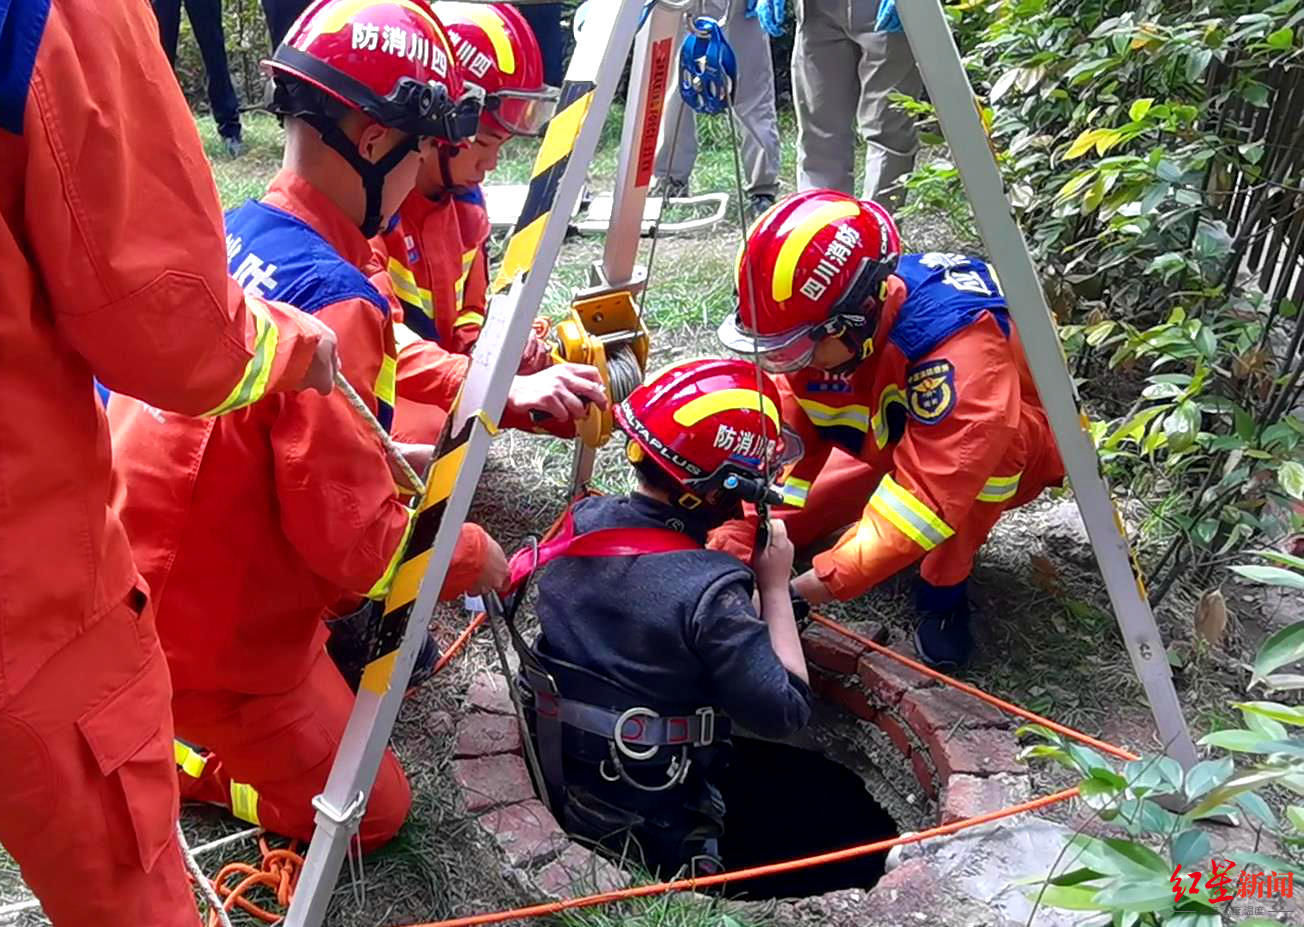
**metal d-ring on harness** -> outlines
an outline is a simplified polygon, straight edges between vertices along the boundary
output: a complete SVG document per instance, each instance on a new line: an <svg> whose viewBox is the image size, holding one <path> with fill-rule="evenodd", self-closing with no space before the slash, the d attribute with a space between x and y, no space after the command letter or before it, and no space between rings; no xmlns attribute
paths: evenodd
<svg viewBox="0 0 1304 927"><path fill-rule="evenodd" d="M533 563L525 578L505 604L501 616L521 664L521 670L533 693L538 746L537 760L532 761L552 795L565 795L562 730L563 725L606 740L608 756L599 762L599 775L608 782L620 781L642 792L663 792L684 783L692 766L691 750L711 746L719 733L727 735L712 706L699 707L692 715L666 716L647 706L636 706L619 711L561 695L552 665L582 675L617 692L621 686L597 672L553 658L545 658L521 635L515 617L539 562L539 542L531 537ZM645 762L654 759L663 747L679 747L679 752L666 767L666 781L652 786L630 774L626 761Z"/></svg>

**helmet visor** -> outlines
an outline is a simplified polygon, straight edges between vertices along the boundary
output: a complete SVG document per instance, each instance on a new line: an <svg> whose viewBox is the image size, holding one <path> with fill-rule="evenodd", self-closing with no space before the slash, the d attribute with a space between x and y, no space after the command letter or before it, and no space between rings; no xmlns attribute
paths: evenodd
<svg viewBox="0 0 1304 927"><path fill-rule="evenodd" d="M736 310L728 316L718 330L718 336L728 349L743 355L755 356L762 368L771 373L791 373L808 366L813 358L816 344L822 334L822 326L803 325L773 335L758 335L745 329Z"/></svg>
<svg viewBox="0 0 1304 927"><path fill-rule="evenodd" d="M488 96L485 102L485 111L507 131L515 136L541 137L555 111L559 93L557 88L545 87L538 91L504 89Z"/></svg>

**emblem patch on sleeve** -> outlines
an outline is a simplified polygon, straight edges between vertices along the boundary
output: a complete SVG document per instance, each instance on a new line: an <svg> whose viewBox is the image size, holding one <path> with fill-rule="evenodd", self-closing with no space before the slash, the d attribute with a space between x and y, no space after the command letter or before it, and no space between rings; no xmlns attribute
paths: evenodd
<svg viewBox="0 0 1304 927"><path fill-rule="evenodd" d="M945 359L934 359L918 364L907 373L907 399L910 415L922 424L929 425L939 423L949 415L956 405L955 372L953 365Z"/></svg>

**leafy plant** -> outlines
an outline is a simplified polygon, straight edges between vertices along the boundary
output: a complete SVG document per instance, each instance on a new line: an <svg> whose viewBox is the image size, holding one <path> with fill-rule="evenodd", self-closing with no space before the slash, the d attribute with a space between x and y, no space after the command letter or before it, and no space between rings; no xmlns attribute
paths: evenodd
<svg viewBox="0 0 1304 927"><path fill-rule="evenodd" d="M1215 731L1202 738L1199 744L1226 752L1183 771L1177 762L1165 756L1143 758L1119 765L1038 725L1020 730L1038 741L1024 748L1023 757L1051 760L1081 775L1080 798L1104 820L1123 827L1131 838L1100 839L1076 833L1033 895L1039 903L1066 909L1103 912L1112 926L1163 925L1170 927L1218 927L1224 909L1213 904L1206 882L1198 894L1178 893L1176 885L1188 890L1190 872L1209 874L1215 856L1208 835L1194 825L1213 818L1247 819L1286 845L1304 847L1304 802L1287 804L1282 820L1259 792L1274 785L1304 797L1304 738L1297 729L1304 728L1304 707L1258 699L1235 703L1245 727ZM1255 661L1250 688L1278 692L1304 689L1304 676L1278 672L1304 658L1304 621L1280 630L1264 642ZM1253 581L1304 589L1304 559L1273 553L1263 554L1283 566L1239 566L1232 569ZM1233 862L1304 879L1304 867L1275 856L1237 851ZM1241 927L1270 927L1272 920L1252 918L1239 921ZM1224 891L1236 895L1236 872ZM1187 809L1180 814L1169 809L1175 805ZM1248 761L1239 770L1236 756Z"/></svg>
<svg viewBox="0 0 1304 927"><path fill-rule="evenodd" d="M986 88L985 116L1013 204L1039 261L1068 355L1097 421L1091 429L1110 476L1150 503L1149 529L1167 545L1149 567L1157 599L1190 567L1205 572L1257 539L1282 536L1300 525L1289 503L1304 498L1304 423L1294 412L1304 394L1304 315L1288 291L1295 282L1263 250L1304 240L1304 121L1291 118L1280 94L1304 83L1304 0L1142 0L995 0L965 5L953 15L974 85ZM934 160L911 177L912 209L944 212L965 238L976 239L953 164ZM1253 278L1242 272L1247 254L1268 270ZM908 108L927 117L932 107L917 102Z"/></svg>

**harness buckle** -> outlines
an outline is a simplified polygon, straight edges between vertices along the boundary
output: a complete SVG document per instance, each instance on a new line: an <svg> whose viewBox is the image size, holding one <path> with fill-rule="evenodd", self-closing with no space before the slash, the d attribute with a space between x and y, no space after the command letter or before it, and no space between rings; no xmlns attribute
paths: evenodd
<svg viewBox="0 0 1304 927"><path fill-rule="evenodd" d="M715 710L711 705L697 709L696 713L700 720L700 727L699 736L696 746L704 747L709 746L713 743L715 734L715 723L716 715Z"/></svg>
<svg viewBox="0 0 1304 927"><path fill-rule="evenodd" d="M647 760L656 755L660 748L660 744L655 744L642 751L636 750L626 743L624 729L627 723L633 722L637 723L637 732L633 735L636 739L641 737L645 729L645 719L656 719L660 717L659 713L649 708L636 706L625 711L617 719L614 725L612 740L617 750L631 760Z"/></svg>

